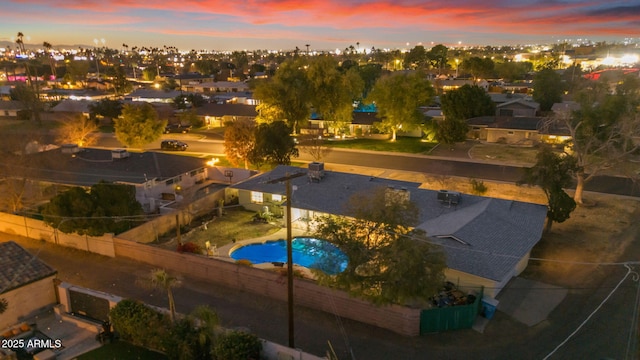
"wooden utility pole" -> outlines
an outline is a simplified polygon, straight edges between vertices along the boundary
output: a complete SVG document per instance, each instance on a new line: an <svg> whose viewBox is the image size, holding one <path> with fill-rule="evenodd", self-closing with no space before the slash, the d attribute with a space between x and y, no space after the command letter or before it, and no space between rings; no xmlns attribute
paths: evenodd
<svg viewBox="0 0 640 360"><path fill-rule="evenodd" d="M283 177L266 182L271 184L286 181L286 199L287 243L287 279L288 301L288 324L289 348L295 348L294 335L294 303L293 280L293 270L292 247L292 229L291 210L292 206L291 201L292 194L291 179L306 175L306 173L298 173L290 175L288 173Z"/></svg>

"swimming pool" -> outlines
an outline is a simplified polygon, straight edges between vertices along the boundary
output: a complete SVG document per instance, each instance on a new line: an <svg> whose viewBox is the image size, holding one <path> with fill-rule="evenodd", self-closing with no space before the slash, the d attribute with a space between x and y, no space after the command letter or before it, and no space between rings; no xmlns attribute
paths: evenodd
<svg viewBox="0 0 640 360"><path fill-rule="evenodd" d="M319 239L306 237L297 237L292 240L292 259L293 263L305 267L320 270L330 275L334 275L343 271L346 269L348 258L339 248L327 241ZM238 248L231 253L230 257L236 260L246 259L255 264L273 262L287 263L287 251L286 240L281 239L279 240L269 241L262 243L249 244Z"/></svg>

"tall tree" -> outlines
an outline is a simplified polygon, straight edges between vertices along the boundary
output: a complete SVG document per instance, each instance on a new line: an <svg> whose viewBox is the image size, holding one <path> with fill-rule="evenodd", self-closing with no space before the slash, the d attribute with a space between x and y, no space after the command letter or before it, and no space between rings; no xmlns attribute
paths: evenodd
<svg viewBox="0 0 640 360"><path fill-rule="evenodd" d="M123 107L121 116L115 120L115 134L117 139L126 146L136 148L142 148L147 144L159 139L162 135L167 124L167 120L159 120L157 112L151 104L145 103L140 105L126 104Z"/></svg>
<svg viewBox="0 0 640 360"><path fill-rule="evenodd" d="M271 123L258 124L255 133L255 145L250 153L249 160L255 164L268 163L274 165L288 165L291 161L291 157L298 157L298 151L294 139L290 134L290 129L287 124L282 121L278 121Z"/></svg>
<svg viewBox="0 0 640 360"><path fill-rule="evenodd" d="M96 121L89 119L81 114L77 114L68 118L61 122L61 126L57 130L58 134L57 135L58 141L63 144L76 144L79 146L83 146L87 147L95 144L98 139L98 135L96 132L98 128Z"/></svg>
<svg viewBox="0 0 640 360"><path fill-rule="evenodd" d="M142 205L135 199L135 187L128 185L101 182L92 186L90 190L79 187L74 187L54 197L44 207L42 212L45 223L65 233L76 233L81 235L100 236L106 233L120 233L129 229L136 223L143 214Z"/></svg>
<svg viewBox="0 0 640 360"><path fill-rule="evenodd" d="M432 68L438 69L438 72L440 75L445 68L447 63L448 48L442 44L438 44L431 48L427 53L427 58Z"/></svg>
<svg viewBox="0 0 640 360"><path fill-rule="evenodd" d="M482 58L475 56L468 59L464 59L460 65L464 70L466 72L470 73L475 79L482 78L490 78L494 76L494 61L490 58Z"/></svg>
<svg viewBox="0 0 640 360"><path fill-rule="evenodd" d="M440 97L444 119L436 124L436 139L441 142L448 144L464 141L468 131L467 120L473 117L495 115L495 105L484 89L475 85L463 85L462 87L444 94Z"/></svg>
<svg viewBox="0 0 640 360"><path fill-rule="evenodd" d="M548 207L546 229L547 233L551 230L553 222L561 223L568 219L571 212L576 208L576 203L563 189L573 184L573 175L578 169L577 163L575 158L570 156L562 156L556 153L548 146L543 146L538 153L536 163L533 167L525 169L525 173L520 183L538 186L544 191L548 201Z"/></svg>
<svg viewBox="0 0 640 360"><path fill-rule="evenodd" d="M574 200L579 204L583 203L584 185L605 169L619 164L627 159L640 148L640 144L636 140L640 135L640 80L632 76L625 76L618 85L614 93L610 92L608 83L602 82L593 82L585 83L586 87L577 93L575 97L581 108L575 111L561 111L553 114L545 120L544 126L548 128L563 128L568 130L571 137L567 142L571 155L576 158L578 169L575 173L576 185Z"/></svg>
<svg viewBox="0 0 640 360"><path fill-rule="evenodd" d="M432 100L435 92L430 82L422 75L416 72L407 74L397 72L390 75L384 76L379 79L370 93L367 101L375 103L378 109L379 116L382 120L377 126L384 131L390 132L392 136L392 141L396 141L396 135L399 130L410 131L420 127L424 121L424 116L419 107L424 105L428 105Z"/></svg>
<svg viewBox="0 0 640 360"><path fill-rule="evenodd" d="M373 191L357 194L350 198L347 207L348 217L327 216L319 219L316 235L333 243L346 253L349 259L348 267L342 272L332 276L319 274L320 282L346 291L355 296L364 298L379 304L405 304L409 302L425 302L441 288L444 278L445 259L443 253L434 245L430 244L423 233L411 230L418 218L418 207L401 193L391 189L381 187Z"/></svg>
<svg viewBox="0 0 640 360"><path fill-rule="evenodd" d="M344 73L339 70L338 63L333 57L327 56L320 56L315 58L308 67L307 74L310 83L311 101L312 106L329 125L333 130L334 134L337 135L341 132L351 123L353 112L353 103L354 99L362 94L363 86L363 82L355 69L349 69Z"/></svg>
<svg viewBox="0 0 640 360"><path fill-rule="evenodd" d="M533 100L540 104L540 110L545 112L550 110L554 103L558 103L562 102L562 95L564 91L564 85L561 77L555 70L549 69L540 70L534 77L533 84Z"/></svg>
<svg viewBox="0 0 640 360"><path fill-rule="evenodd" d="M405 55L404 62L404 67L407 69L414 69L423 68L428 62L427 52L423 45L418 45L413 48Z"/></svg>
<svg viewBox="0 0 640 360"><path fill-rule="evenodd" d="M281 114L282 118L274 120L284 120L295 133L297 129L308 121L311 113L310 106L310 100L309 83L306 71L306 63L302 57L295 60L288 60L281 64L273 77L266 80L256 82L256 86L254 92L255 97L270 107L278 109L277 113Z"/></svg>
<svg viewBox="0 0 640 360"><path fill-rule="evenodd" d="M224 148L227 159L236 167L240 162L244 162L244 168L249 169L249 159L256 143L256 126L254 121L242 118L225 124L224 141Z"/></svg>

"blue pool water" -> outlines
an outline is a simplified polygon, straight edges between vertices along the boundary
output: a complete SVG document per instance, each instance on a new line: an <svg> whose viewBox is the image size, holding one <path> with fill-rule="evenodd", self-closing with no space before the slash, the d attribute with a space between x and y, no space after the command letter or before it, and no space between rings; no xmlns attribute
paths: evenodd
<svg viewBox="0 0 640 360"><path fill-rule="evenodd" d="M294 264L306 267L320 270L330 275L334 275L345 270L347 265L348 259L346 255L338 248L327 241L313 238L301 237L297 237L292 240L292 260ZM238 260L245 259L250 261L255 264L270 262L278 262L287 263L287 253L286 240L282 240L268 241L264 243L248 244L237 249L230 254L231 258Z"/></svg>

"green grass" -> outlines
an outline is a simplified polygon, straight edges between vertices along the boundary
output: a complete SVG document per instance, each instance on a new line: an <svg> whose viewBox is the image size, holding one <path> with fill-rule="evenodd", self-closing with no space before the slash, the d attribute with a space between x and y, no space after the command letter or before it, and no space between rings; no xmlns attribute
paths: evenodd
<svg viewBox="0 0 640 360"><path fill-rule="evenodd" d="M106 344L101 347L84 354L77 357L78 360L110 360L114 359L123 360L161 360L168 359L165 355L148 349L133 345L129 343L121 341L116 341L112 343Z"/></svg>
<svg viewBox="0 0 640 360"><path fill-rule="evenodd" d="M367 139L330 140L326 142L326 146L337 148L344 148L364 150L394 152L413 153L415 154L428 153L437 143L423 142L420 138L398 137L395 142L389 140Z"/></svg>
<svg viewBox="0 0 640 360"><path fill-rule="evenodd" d="M258 223L253 222L252 219L256 212L245 210L239 207L225 209L225 213L222 217L216 218L208 225L208 229L191 233L185 240L189 242L192 242L204 247L206 241L210 241L211 244L220 247L231 243L233 239L240 241L272 234L278 231L280 227L272 224Z"/></svg>

